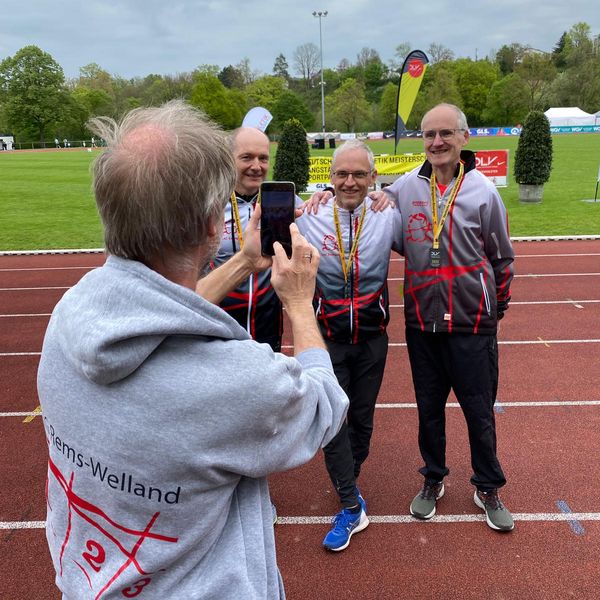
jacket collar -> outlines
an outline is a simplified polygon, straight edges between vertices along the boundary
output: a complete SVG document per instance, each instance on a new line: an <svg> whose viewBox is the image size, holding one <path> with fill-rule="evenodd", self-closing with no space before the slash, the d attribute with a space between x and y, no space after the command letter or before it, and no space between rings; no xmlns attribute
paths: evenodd
<svg viewBox="0 0 600 600"><path fill-rule="evenodd" d="M469 150L462 150L460 155L460 159L464 164L464 172L466 173L476 168L475 153ZM423 177L427 179L431 179L432 169L432 165L427 159L421 167L418 174L419 177ZM457 164L454 175L456 177L458 174L459 169Z"/></svg>

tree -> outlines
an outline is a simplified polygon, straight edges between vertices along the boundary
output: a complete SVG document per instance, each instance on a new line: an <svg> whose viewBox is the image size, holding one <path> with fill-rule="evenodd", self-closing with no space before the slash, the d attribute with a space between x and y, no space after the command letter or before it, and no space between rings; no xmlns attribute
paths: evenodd
<svg viewBox="0 0 600 600"><path fill-rule="evenodd" d="M534 110L543 106L545 94L549 91L549 85L556 75L556 71L550 55L544 55L532 51L525 55L520 65L518 65L515 71L522 78L529 90L529 109Z"/></svg>
<svg viewBox="0 0 600 600"><path fill-rule="evenodd" d="M483 118L486 123L503 126L513 125L523 122L529 110L529 95L527 87L523 80L516 73L512 73L493 84L487 98L486 106L483 114Z"/></svg>
<svg viewBox="0 0 600 600"><path fill-rule="evenodd" d="M394 71L399 71L402 67L406 58L410 54L412 47L410 42L402 42L401 44L397 45L395 49L394 56L390 61L390 69Z"/></svg>
<svg viewBox="0 0 600 600"><path fill-rule="evenodd" d="M527 185L543 185L550 177L552 162L552 140L549 121L542 111L531 111L526 118L518 142L515 158L514 175L517 183Z"/></svg>
<svg viewBox="0 0 600 600"><path fill-rule="evenodd" d="M296 119L290 119L284 124L276 155L274 170L274 179L280 181L291 181L295 183L297 193L305 190L309 179L309 169L310 165L309 156L309 150L305 131L301 123Z"/></svg>
<svg viewBox="0 0 600 600"><path fill-rule="evenodd" d="M381 64L382 62L378 52L374 48L363 47L357 55L357 65L364 69L370 64L374 62Z"/></svg>
<svg viewBox="0 0 600 600"><path fill-rule="evenodd" d="M246 87L245 91L248 99L250 107L261 106L271 111L284 91L287 87L287 83L283 78L267 75L257 79Z"/></svg>
<svg viewBox="0 0 600 600"><path fill-rule="evenodd" d="M273 120L270 126L270 130L279 131L283 129L284 123L293 118L297 119L305 129L311 129L315 121L314 115L310 111L303 100L299 96L293 92L286 90L280 96L272 110Z"/></svg>
<svg viewBox="0 0 600 600"><path fill-rule="evenodd" d="M281 52L276 58L274 63L273 70L274 75L289 81L290 76L288 70L289 66L285 57Z"/></svg>
<svg viewBox="0 0 600 600"><path fill-rule="evenodd" d="M70 101L65 86L64 72L51 55L32 45L20 49L13 57L9 57L0 62L0 90L2 90L3 108L6 119L12 128L33 134L43 143L47 131L65 116Z"/></svg>
<svg viewBox="0 0 600 600"><path fill-rule="evenodd" d="M230 89L241 89L245 86L244 77L241 71L232 65L227 65L229 66L223 68L218 74L218 78L224 86Z"/></svg>
<svg viewBox="0 0 600 600"><path fill-rule="evenodd" d="M431 63L433 64L438 63L444 61L450 61L454 59L454 53L448 48L441 44L433 43L428 47L427 53Z"/></svg>
<svg viewBox="0 0 600 600"><path fill-rule="evenodd" d="M383 130L390 130L394 129L396 124L397 104L397 84L388 82L384 88L382 93L378 111L379 121L379 127Z"/></svg>
<svg viewBox="0 0 600 600"><path fill-rule="evenodd" d="M344 130L350 132L354 132L359 124L363 124L370 115L369 105L365 97L364 85L352 78L345 80L337 90L332 95L327 98L329 107L328 111L331 115L334 121L342 125Z"/></svg>
<svg viewBox="0 0 600 600"><path fill-rule="evenodd" d="M469 58L455 60L452 66L454 72L455 80L463 100L461 107L465 114L470 125L477 126L484 124L483 115L489 91L498 78L498 70L496 66L487 60L474 61Z"/></svg>
<svg viewBox="0 0 600 600"><path fill-rule="evenodd" d="M293 57L295 69L300 75L305 84L306 89L310 88L312 80L318 71L320 62L319 59L320 55L319 48L313 43L306 43L296 48Z"/></svg>
<svg viewBox="0 0 600 600"><path fill-rule="evenodd" d="M241 74L245 85L247 85L254 81L258 76L260 72L252 70L250 64L250 60L248 57L244 57L236 66L236 67Z"/></svg>
<svg viewBox="0 0 600 600"><path fill-rule="evenodd" d="M531 48L517 43L513 43L511 44L502 46L496 54L495 59L502 75L507 75L515 71L515 69L522 60L525 55Z"/></svg>
<svg viewBox="0 0 600 600"><path fill-rule="evenodd" d="M232 129L240 126L246 110L246 108L239 105L239 97L232 95L232 91L225 88L216 76L210 73L197 73L195 76L195 83L192 89L190 100L192 105L202 109L209 117L220 124L227 129Z"/></svg>

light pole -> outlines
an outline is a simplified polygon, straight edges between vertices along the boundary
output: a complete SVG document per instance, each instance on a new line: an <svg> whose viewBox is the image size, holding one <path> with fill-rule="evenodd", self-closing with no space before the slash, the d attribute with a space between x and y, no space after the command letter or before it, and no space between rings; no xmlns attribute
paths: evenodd
<svg viewBox="0 0 600 600"><path fill-rule="evenodd" d="M325 133L325 111L324 92L323 67L323 55L322 32L322 18L327 16L328 12L326 11L313 11L313 16L319 18L320 46L320 67L321 73L320 77L321 95L322 128L322 132Z"/></svg>

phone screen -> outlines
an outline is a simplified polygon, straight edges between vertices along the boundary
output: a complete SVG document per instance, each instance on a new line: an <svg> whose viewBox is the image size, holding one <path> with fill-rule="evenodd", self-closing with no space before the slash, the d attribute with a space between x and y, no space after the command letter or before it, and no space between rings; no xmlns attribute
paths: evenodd
<svg viewBox="0 0 600 600"><path fill-rule="evenodd" d="M291 257L292 249L289 225L294 222L295 204L295 185L291 182L264 182L261 186L261 246L263 255L274 255L273 244L276 240L281 243L288 257Z"/></svg>

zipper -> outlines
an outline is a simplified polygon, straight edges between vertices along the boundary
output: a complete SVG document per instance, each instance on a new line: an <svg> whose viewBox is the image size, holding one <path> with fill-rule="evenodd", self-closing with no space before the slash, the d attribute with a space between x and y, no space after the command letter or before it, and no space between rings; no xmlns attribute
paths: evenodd
<svg viewBox="0 0 600 600"><path fill-rule="evenodd" d="M350 276L350 310L349 308L350 325L351 341L354 336L354 307L353 303L354 291L354 280L353 276L354 268L354 257L350 265L349 278ZM348 255L352 249L353 239L353 216L354 212L350 210L349 215L349 234Z"/></svg>
<svg viewBox="0 0 600 600"><path fill-rule="evenodd" d="M484 296L486 309L489 317L491 314L491 305L487 289L485 285L484 276L483 277L483 272L480 272L479 277L480 275L480 281L482 288Z"/></svg>

